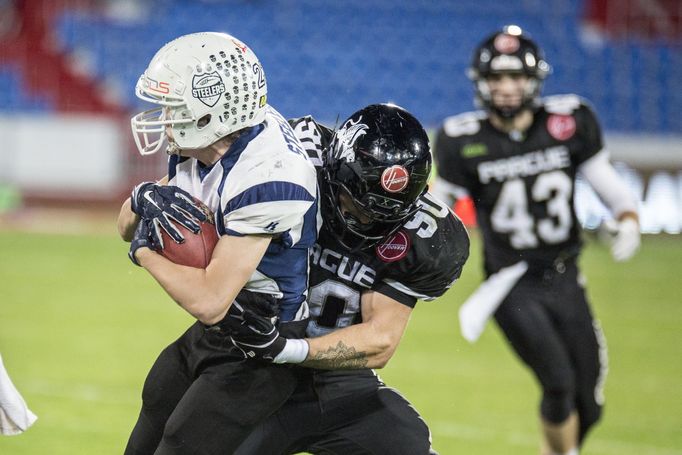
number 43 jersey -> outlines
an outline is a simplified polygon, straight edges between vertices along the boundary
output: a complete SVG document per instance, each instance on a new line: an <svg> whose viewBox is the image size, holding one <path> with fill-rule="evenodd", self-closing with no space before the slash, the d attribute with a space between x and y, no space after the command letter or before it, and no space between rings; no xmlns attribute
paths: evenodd
<svg viewBox="0 0 682 455"><path fill-rule="evenodd" d="M391 236L375 247L352 254L339 243L323 222L318 239L311 252L309 293L310 321L308 327L308 336L315 337L362 321L360 302L362 293L371 290L387 296L407 306L414 307L418 299L429 301L441 296L460 275L469 253L469 240L467 232L459 218L444 203L427 193L418 200L419 210ZM317 166L322 166L324 152L333 132L326 127L316 123L310 116L299 119L290 120L296 134Z"/></svg>
<svg viewBox="0 0 682 455"><path fill-rule="evenodd" d="M526 132L508 134L495 129L484 112L471 112L447 118L438 132L436 144L436 155L439 189L451 192L456 196L470 195L476 207L477 221L484 239L485 269L488 274L525 259L531 268L541 269L552 266L556 259L565 260L578 256L581 244L579 226L573 203L575 177L579 166L602 150L602 136L596 117L583 100L574 95L546 97L534 114L533 123Z"/></svg>

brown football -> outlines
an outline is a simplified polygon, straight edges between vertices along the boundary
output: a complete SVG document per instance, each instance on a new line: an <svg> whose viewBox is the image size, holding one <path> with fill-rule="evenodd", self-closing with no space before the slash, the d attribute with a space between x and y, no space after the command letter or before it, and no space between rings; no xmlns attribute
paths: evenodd
<svg viewBox="0 0 682 455"><path fill-rule="evenodd" d="M195 198L195 203L207 214L208 220L200 223L201 231L196 234L180 225L178 228L184 237L185 241L181 243L177 243L162 229L161 231L164 247L159 253L171 261L177 264L198 268L206 268L211 260L212 254L219 237L217 233L213 215L209 209L200 201Z"/></svg>

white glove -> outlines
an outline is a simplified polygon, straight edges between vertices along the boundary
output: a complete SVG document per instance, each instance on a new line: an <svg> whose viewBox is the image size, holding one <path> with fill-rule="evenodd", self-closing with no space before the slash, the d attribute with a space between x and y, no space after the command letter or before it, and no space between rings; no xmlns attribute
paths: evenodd
<svg viewBox="0 0 682 455"><path fill-rule="evenodd" d="M468 297L459 310L460 329L464 338L471 343L475 342L485 329L486 323L519 280L528 269L528 265L524 260L511 266L506 267L491 275L486 281L482 282L474 293Z"/></svg>
<svg viewBox="0 0 682 455"><path fill-rule="evenodd" d="M639 227L638 221L630 217L628 217L618 222L614 222L607 227L613 233L613 238L611 244L611 254L615 261L620 262L626 261L632 258L639 248L641 243Z"/></svg>
<svg viewBox="0 0 682 455"><path fill-rule="evenodd" d="M37 418L28 408L26 403L13 384L6 371L0 355L0 434L5 435L15 435L23 432L35 422Z"/></svg>

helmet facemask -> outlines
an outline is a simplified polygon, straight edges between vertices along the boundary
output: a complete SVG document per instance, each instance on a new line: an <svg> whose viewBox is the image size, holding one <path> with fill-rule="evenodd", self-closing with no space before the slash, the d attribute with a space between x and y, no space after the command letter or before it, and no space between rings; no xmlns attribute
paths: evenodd
<svg viewBox="0 0 682 455"><path fill-rule="evenodd" d="M354 197L351 191L342 184L332 181L327 172L323 180L327 188L322 204L326 211L332 215L331 219L326 220L330 225L331 230L342 245L351 252L355 252L373 247L397 231L399 227L417 211L419 207L416 203L405 205L400 201L376 194L366 194L360 199Z"/></svg>
<svg viewBox="0 0 682 455"><path fill-rule="evenodd" d="M169 139L166 131L169 126L174 136L181 133L175 131L179 125L188 126L196 121L183 99L175 97L166 97L150 94L143 87L145 83L143 74L136 87L136 95L143 100L159 106L137 114L131 118L131 125L134 139L139 151L143 155L150 155L156 153L167 142L167 153L172 154L179 152L179 148L174 139Z"/></svg>
<svg viewBox="0 0 682 455"><path fill-rule="evenodd" d="M489 84L489 79L492 75L485 78L478 78L475 82L476 96L477 104L496 114L504 119L511 119L525 109L533 109L537 102L542 86L542 82L536 78L527 76L518 106L501 106L496 103ZM505 75L505 71L493 74ZM507 74L525 74L516 72L510 72Z"/></svg>

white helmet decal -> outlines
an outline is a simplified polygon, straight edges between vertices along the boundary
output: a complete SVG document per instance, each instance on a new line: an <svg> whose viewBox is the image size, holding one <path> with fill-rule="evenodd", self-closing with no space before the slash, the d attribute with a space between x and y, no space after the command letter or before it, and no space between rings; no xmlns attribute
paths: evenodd
<svg viewBox="0 0 682 455"><path fill-rule="evenodd" d="M192 96L198 99L208 107L213 107L218 101L220 97L226 90L225 85L219 74L215 70L211 73L194 75L192 81Z"/></svg>
<svg viewBox="0 0 682 455"><path fill-rule="evenodd" d="M366 124L359 122L363 119L361 115L355 123L352 118L348 120L337 133L337 147L339 155L339 158L343 158L348 162L355 162L355 154L353 148L353 146L358 139L365 134L369 128Z"/></svg>

